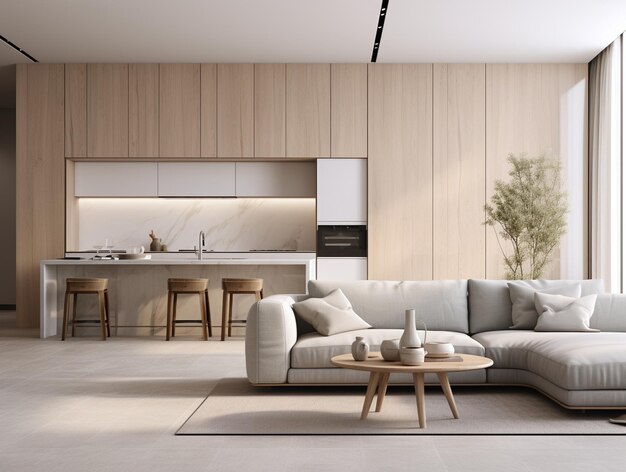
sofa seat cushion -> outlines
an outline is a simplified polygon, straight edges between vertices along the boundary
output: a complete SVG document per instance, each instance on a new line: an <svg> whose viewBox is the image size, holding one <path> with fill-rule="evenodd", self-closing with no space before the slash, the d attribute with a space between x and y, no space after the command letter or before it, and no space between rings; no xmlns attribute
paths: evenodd
<svg viewBox="0 0 626 472"><path fill-rule="evenodd" d="M334 368L330 360L333 356L349 353L356 336L362 336L370 346L370 351L379 351L382 341L388 339L399 339L403 333L403 329L368 329L341 333L329 336L323 336L317 333L307 333L298 339L291 351L291 368ZM432 342L451 342L457 352L469 354L484 355L484 349L479 343L463 333L443 331L429 331L427 341ZM420 337L423 342L423 331L419 331Z"/></svg>
<svg viewBox="0 0 626 472"><path fill-rule="evenodd" d="M583 332L553 332L513 331L508 330L479 333L472 337L486 348L486 356L494 360L494 368L528 370L567 390L626 389L626 333L612 332L587 333Z"/></svg>

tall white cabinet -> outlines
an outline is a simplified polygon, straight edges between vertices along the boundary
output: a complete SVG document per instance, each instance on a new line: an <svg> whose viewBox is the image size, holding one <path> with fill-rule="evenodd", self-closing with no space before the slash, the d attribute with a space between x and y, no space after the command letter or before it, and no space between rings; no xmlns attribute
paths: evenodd
<svg viewBox="0 0 626 472"><path fill-rule="evenodd" d="M367 159L332 159L317 159L317 226L351 226L362 225L367 226ZM321 280L367 280L367 257L317 257L317 278Z"/></svg>
<svg viewBox="0 0 626 472"><path fill-rule="evenodd" d="M324 225L367 225L367 159L334 159L317 159L317 223Z"/></svg>

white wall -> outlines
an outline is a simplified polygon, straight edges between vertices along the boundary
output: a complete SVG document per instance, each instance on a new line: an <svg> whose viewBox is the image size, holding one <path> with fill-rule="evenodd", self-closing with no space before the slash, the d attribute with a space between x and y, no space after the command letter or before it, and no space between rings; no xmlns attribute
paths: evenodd
<svg viewBox="0 0 626 472"><path fill-rule="evenodd" d="M80 198L78 202L78 246L67 250L92 250L94 245L103 244L106 238L117 248L124 249L130 246L143 245L148 249L150 240L148 235L152 229L168 246L168 250L189 249L197 244L199 230L206 232L206 249L218 251L244 251L252 249L265 249L315 251L315 199L267 199L251 199L127 198Z"/></svg>
<svg viewBox="0 0 626 472"><path fill-rule="evenodd" d="M0 305L15 305L15 275L16 267L15 263L16 231L16 205L15 194L16 190L15 179L16 175L15 132L15 109L0 109Z"/></svg>

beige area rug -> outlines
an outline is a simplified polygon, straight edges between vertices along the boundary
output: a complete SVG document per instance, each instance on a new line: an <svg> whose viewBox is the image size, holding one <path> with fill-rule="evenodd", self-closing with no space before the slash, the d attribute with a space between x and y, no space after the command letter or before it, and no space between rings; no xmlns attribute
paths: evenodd
<svg viewBox="0 0 626 472"><path fill-rule="evenodd" d="M493 387L452 387L461 419L454 420L440 387L434 386L426 388L426 407L427 427L424 431L418 428L416 405L413 388L401 386L390 386L381 413L371 412L366 420L359 420L366 387L253 387L244 379L222 379L175 434L180 435L410 435L418 434L455 435L580 435L595 434L618 435L626 434L626 426L609 423L608 419L617 415L615 411L574 411L565 409L532 389Z"/></svg>

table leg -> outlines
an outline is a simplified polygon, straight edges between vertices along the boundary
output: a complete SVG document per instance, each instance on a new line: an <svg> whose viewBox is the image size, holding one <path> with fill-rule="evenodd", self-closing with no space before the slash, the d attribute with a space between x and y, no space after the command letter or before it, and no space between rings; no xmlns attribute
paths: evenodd
<svg viewBox="0 0 626 472"><path fill-rule="evenodd" d="M459 418L458 412L452 392L447 374L447 373L443 372L437 374L443 391L449 405L451 411L455 419Z"/></svg>
<svg viewBox="0 0 626 472"><path fill-rule="evenodd" d="M373 398L376 393L377 388L380 376L380 372L371 372L364 402L361 417L362 420L366 419L370 409Z"/></svg>
<svg viewBox="0 0 626 472"><path fill-rule="evenodd" d="M383 402L386 394L389 377L391 373L382 373L380 377L377 394L376 412L380 412L382 408Z"/></svg>
<svg viewBox="0 0 626 472"><path fill-rule="evenodd" d="M423 429L426 428L425 404L424 399L424 374L420 372L415 372L417 373L413 373L414 384L416 399L418 415L419 423L419 427Z"/></svg>

